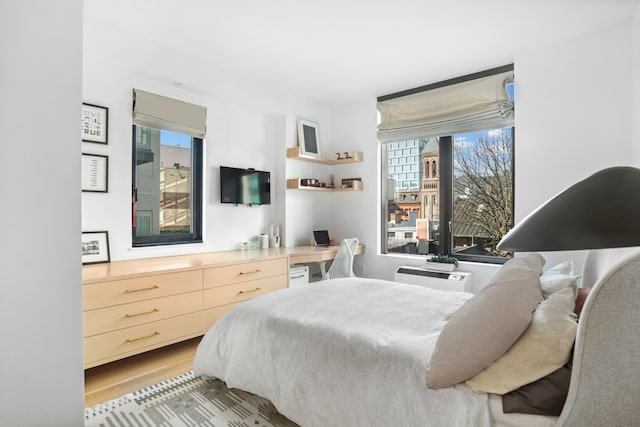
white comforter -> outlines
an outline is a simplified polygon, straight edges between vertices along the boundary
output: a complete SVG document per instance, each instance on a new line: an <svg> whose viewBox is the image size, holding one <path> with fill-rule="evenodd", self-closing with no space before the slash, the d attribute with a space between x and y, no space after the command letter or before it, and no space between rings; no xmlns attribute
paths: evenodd
<svg viewBox="0 0 640 427"><path fill-rule="evenodd" d="M427 389L425 383L426 370L439 333L450 315L473 295L466 293L439 291L417 286L370 279L351 278L331 280L307 286L285 289L246 302L226 314L206 334L198 348L194 362L195 374L221 378L231 387L245 390L270 399L282 414L304 427L409 426L491 426L486 394L472 392L464 385L438 390Z"/></svg>

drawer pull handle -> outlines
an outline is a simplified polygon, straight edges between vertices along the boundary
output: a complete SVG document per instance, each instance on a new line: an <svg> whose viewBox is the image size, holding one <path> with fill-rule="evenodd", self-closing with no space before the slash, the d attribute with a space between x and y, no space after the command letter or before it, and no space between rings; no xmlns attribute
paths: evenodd
<svg viewBox="0 0 640 427"><path fill-rule="evenodd" d="M156 330L155 332L149 335L141 337L135 338L129 338L128 337L127 342L130 343L144 339L153 337L160 334L160 332Z"/></svg>
<svg viewBox="0 0 640 427"><path fill-rule="evenodd" d="M153 308L152 310L142 312L134 313L127 313L126 316L128 318L134 317L142 315L155 313L161 311L157 308Z"/></svg>
<svg viewBox="0 0 640 427"><path fill-rule="evenodd" d="M253 274L261 272L261 270L259 269L254 270L256 271L242 272L238 273L241 275L248 274Z"/></svg>
<svg viewBox="0 0 640 427"><path fill-rule="evenodd" d="M157 285L153 285L153 286L145 288L133 289L127 289L126 288L125 293L131 293L149 290L158 289L159 289L159 286Z"/></svg>
<svg viewBox="0 0 640 427"><path fill-rule="evenodd" d="M256 289L246 290L247 291L243 290L239 291L239 294L250 293L256 292L262 289L259 287L254 288Z"/></svg>

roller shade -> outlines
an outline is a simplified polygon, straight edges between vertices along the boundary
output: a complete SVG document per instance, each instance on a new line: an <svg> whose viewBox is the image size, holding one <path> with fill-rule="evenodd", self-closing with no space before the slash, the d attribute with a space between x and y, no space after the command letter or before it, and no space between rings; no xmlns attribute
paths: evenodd
<svg viewBox="0 0 640 427"><path fill-rule="evenodd" d="M144 91L137 89L133 89L133 124L140 125L160 129L165 129L193 136L193 137L204 138L206 131L206 107L201 106L181 101Z"/></svg>
<svg viewBox="0 0 640 427"><path fill-rule="evenodd" d="M506 87L507 83L513 81L513 71L508 71L422 91L379 101L377 105L380 113L380 122L378 126L378 139L381 143L449 135L460 133L508 127L513 126L513 104L509 97Z"/></svg>

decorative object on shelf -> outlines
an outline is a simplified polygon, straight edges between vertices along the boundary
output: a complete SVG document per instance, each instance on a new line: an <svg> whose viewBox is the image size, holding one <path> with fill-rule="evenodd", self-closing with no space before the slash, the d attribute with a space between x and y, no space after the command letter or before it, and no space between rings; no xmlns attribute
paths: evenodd
<svg viewBox="0 0 640 427"><path fill-rule="evenodd" d="M300 185L305 186L315 187L319 187L321 186L318 180L316 179L308 178L304 179L304 178L300 180Z"/></svg>
<svg viewBox="0 0 640 427"><path fill-rule="evenodd" d="M83 103L82 106L82 122L81 129L82 141L87 142L106 144L108 143L108 108L91 104Z"/></svg>
<svg viewBox="0 0 640 427"><path fill-rule="evenodd" d="M298 142L303 155L305 155L317 158L321 158L319 135L318 124L308 120L299 118L297 121L298 133Z"/></svg>
<svg viewBox="0 0 640 427"><path fill-rule="evenodd" d="M334 180L335 176L334 174L330 174L329 176L330 180L328 187L329 188L334 188Z"/></svg>
<svg viewBox="0 0 640 427"><path fill-rule="evenodd" d="M337 158L336 160L340 160L342 159L341 154L340 152L336 152Z"/></svg>
<svg viewBox="0 0 640 427"><path fill-rule="evenodd" d="M288 178L287 181L287 189L309 190L314 191L336 192L339 191L363 191L363 183L360 181L353 181L353 187L344 187L340 186L332 188L325 186L320 185L312 186L302 184L302 180L298 178Z"/></svg>
<svg viewBox="0 0 640 427"><path fill-rule="evenodd" d="M458 265L458 261L455 257L448 255L435 255L425 261L425 268L433 270L442 271L455 271Z"/></svg>
<svg viewBox="0 0 640 427"><path fill-rule="evenodd" d="M354 186L354 181L361 181L361 178L359 177L355 178L346 178L342 179L342 187L345 188L353 188Z"/></svg>
<svg viewBox="0 0 640 427"><path fill-rule="evenodd" d="M99 231L97 232L82 232L82 263L87 264L106 263L110 262L110 256L108 235L108 231Z"/></svg>
<svg viewBox="0 0 640 427"><path fill-rule="evenodd" d="M318 156L312 156L304 154L301 146L296 146L287 148L287 158L326 165L334 165L363 162L363 152L354 151L349 158L343 158L340 153L335 152L340 157L337 159L329 159Z"/></svg>
<svg viewBox="0 0 640 427"><path fill-rule="evenodd" d="M82 192L108 192L108 156L84 153L82 153L82 161L81 170L82 174L81 185Z"/></svg>
<svg viewBox="0 0 640 427"><path fill-rule="evenodd" d="M346 159L350 159L353 157L351 156L350 156L348 152L344 152L344 157L342 158Z"/></svg>

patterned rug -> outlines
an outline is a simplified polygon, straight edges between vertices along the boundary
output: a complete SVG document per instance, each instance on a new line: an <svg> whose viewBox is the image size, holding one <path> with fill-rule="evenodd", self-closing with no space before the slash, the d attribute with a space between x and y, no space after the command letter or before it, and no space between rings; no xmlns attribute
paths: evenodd
<svg viewBox="0 0 640 427"><path fill-rule="evenodd" d="M223 381L216 379L204 379L190 372L135 392L114 400L85 409L85 427L94 426L112 427L119 426L153 427L158 426L167 427L198 426L221 427L297 427L297 425L280 414L268 400L241 390L227 388Z"/></svg>

